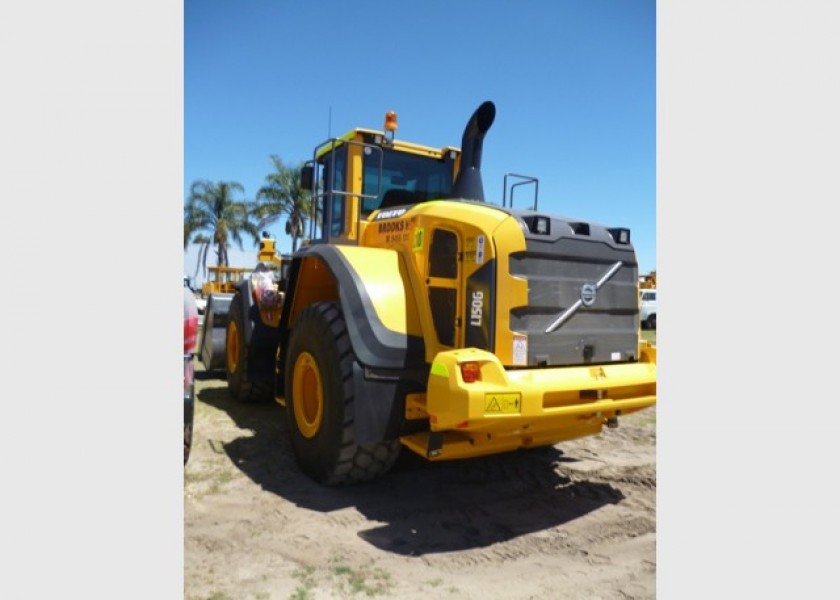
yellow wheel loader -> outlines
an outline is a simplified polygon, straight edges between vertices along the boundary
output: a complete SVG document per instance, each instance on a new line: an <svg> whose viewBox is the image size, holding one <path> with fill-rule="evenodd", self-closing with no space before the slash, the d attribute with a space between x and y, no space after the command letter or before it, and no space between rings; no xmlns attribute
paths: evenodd
<svg viewBox="0 0 840 600"><path fill-rule="evenodd" d="M471 115L459 147L433 148L396 139L396 114L387 113L384 131L357 129L318 145L303 171L303 182L314 198L308 243L291 257L287 278L278 283L262 309L254 293L236 292L242 307L250 306L235 327L250 329L250 342L237 346L236 361L247 361L242 382L231 381L231 391L264 379L270 364L275 400L285 406L293 451L302 470L327 486L369 480L387 472L403 447L430 460L458 459L553 444L616 427L621 416L656 404L656 349L640 338L638 266L629 230L539 211L536 197L529 211L485 202L480 170L483 140L495 118L495 104L486 101ZM279 314L274 300L284 293Z"/></svg>

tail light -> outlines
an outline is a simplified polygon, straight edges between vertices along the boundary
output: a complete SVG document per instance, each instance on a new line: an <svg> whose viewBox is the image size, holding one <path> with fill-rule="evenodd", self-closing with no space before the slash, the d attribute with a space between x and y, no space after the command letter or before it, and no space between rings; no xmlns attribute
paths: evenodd
<svg viewBox="0 0 840 600"><path fill-rule="evenodd" d="M481 379L480 366L478 362L465 362L460 364L462 378L465 383L472 383Z"/></svg>

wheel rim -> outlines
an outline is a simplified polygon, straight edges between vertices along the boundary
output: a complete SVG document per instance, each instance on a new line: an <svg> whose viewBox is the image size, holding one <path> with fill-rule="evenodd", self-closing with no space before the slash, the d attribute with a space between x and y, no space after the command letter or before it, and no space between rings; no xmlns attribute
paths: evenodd
<svg viewBox="0 0 840 600"><path fill-rule="evenodd" d="M303 352L297 358L294 366L293 377L292 396L295 419L298 429L305 438L312 438L319 432L323 417L323 410L324 406L322 381L319 368L313 356L307 352Z"/></svg>
<svg viewBox="0 0 840 600"><path fill-rule="evenodd" d="M239 362L239 339L238 330L235 322L230 321L227 328L226 343L226 359L228 372L235 373Z"/></svg>

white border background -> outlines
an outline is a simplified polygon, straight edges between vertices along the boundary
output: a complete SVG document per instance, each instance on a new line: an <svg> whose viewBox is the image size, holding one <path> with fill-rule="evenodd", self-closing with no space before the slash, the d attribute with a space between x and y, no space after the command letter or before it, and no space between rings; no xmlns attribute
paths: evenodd
<svg viewBox="0 0 840 600"><path fill-rule="evenodd" d="M84 0L77 2L4 3L0 11L0 154L2 231L0 244L6 293L2 305L3 384L0 447L3 498L0 513L3 564L0 597L177 598L183 596L183 481L180 347L182 335L183 77L183 5L171 1L123 2Z"/></svg>
<svg viewBox="0 0 840 600"><path fill-rule="evenodd" d="M705 1L657 2L657 217L659 314L658 349L659 360L657 466L658 598L817 598L836 594L838 519L838 393L833 377L837 373L838 309L835 292L840 218L835 207L840 198L840 76L837 3L823 1Z"/></svg>
<svg viewBox="0 0 840 600"><path fill-rule="evenodd" d="M183 593L183 520L180 385L183 151L183 6L160 0L131 4L88 0L5 5L0 10L0 169L3 193L0 244L8 284L4 302L2 456L2 597L52 597L75 589L87 597L179 598ZM835 299L840 157L837 3L827 1L706 1L657 2L658 271L660 286L658 445L658 598L821 597L835 588L837 517L838 393L834 383L838 322Z"/></svg>

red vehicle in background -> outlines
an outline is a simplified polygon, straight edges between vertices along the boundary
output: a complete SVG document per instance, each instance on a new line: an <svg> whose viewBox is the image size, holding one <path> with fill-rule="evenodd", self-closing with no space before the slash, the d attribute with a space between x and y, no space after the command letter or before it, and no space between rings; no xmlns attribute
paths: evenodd
<svg viewBox="0 0 840 600"><path fill-rule="evenodd" d="M184 371L184 465L186 465L190 452L192 437L193 420L195 399L194 394L194 380L193 357L196 347L198 328L198 311L194 295L185 282L184 293L184 338L183 349Z"/></svg>

